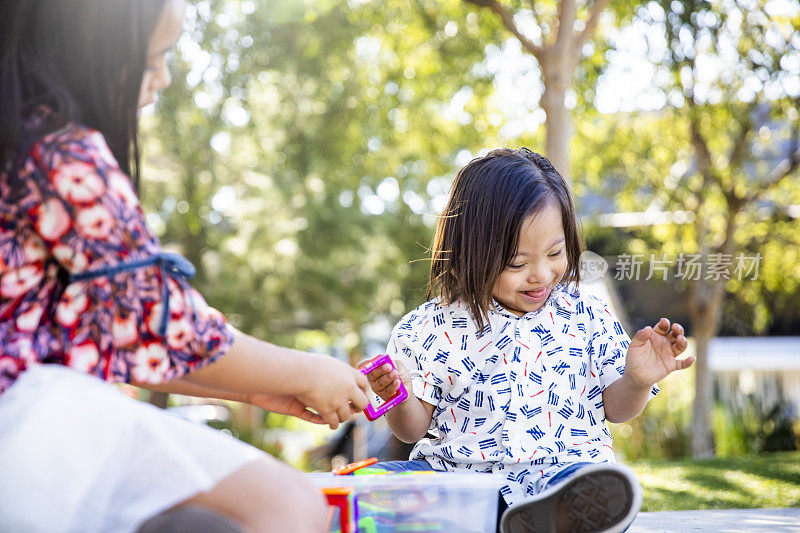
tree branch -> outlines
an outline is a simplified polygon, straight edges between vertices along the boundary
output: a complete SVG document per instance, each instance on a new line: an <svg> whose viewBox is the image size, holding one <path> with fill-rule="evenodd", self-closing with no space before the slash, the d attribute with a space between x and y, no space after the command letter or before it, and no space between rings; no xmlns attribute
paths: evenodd
<svg viewBox="0 0 800 533"><path fill-rule="evenodd" d="M542 48L531 41L521 33L514 20L512 13L497 0L462 0L465 2L481 7L487 8L496 13L500 18L503 24L520 42L524 48L541 62L542 58Z"/></svg>
<svg viewBox="0 0 800 533"><path fill-rule="evenodd" d="M735 140L728 159L730 168L735 168L739 166L745 154L745 151L747 147L747 136L752 129L753 125L750 115L756 104L752 103L748 105L744 114L744 118L740 124L741 128Z"/></svg>
<svg viewBox="0 0 800 533"><path fill-rule="evenodd" d="M537 10L535 6L536 0L530 0L530 9L535 22L540 29L542 26L541 18L540 18Z"/></svg>
<svg viewBox="0 0 800 533"><path fill-rule="evenodd" d="M559 2L558 15L557 13L558 23L557 33L554 41L555 57L561 56L568 60L568 64L572 65L572 48L574 43L573 34L573 28L577 13L576 0L562 0Z"/></svg>
<svg viewBox="0 0 800 533"><path fill-rule="evenodd" d="M689 118L691 139L694 150L697 157L698 168L706 183L715 182L721 187L724 192L725 189L720 178L714 170L712 157L709 150L707 141L703 136L698 123L697 113L692 100L687 100L691 110Z"/></svg>
<svg viewBox="0 0 800 533"><path fill-rule="evenodd" d="M797 118L793 127L790 140L789 155L777 164L767 176L765 181L748 194L744 199L748 202L755 200L782 181L785 178L791 175L800 165L800 118Z"/></svg>
<svg viewBox="0 0 800 533"><path fill-rule="evenodd" d="M579 59L582 48L585 43L594 32L598 24L600 16L608 4L608 0L595 0L592 4L588 18L582 31L578 33L574 41L574 55L576 54Z"/></svg>
<svg viewBox="0 0 800 533"><path fill-rule="evenodd" d="M576 4L576 0L561 0L558 4L558 28L554 28L556 34L549 51L552 51L552 57L556 62L564 66L564 71L569 72L569 79L572 79L572 74L578 65L574 51L575 41L573 37L572 29L577 18L578 8Z"/></svg>

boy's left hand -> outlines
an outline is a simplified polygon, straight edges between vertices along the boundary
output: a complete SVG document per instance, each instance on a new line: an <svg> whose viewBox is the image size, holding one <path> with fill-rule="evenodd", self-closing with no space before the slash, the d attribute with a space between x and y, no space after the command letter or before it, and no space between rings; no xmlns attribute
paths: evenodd
<svg viewBox="0 0 800 533"><path fill-rule="evenodd" d="M650 387L674 371L688 368L695 362L694 356L683 359L675 359L687 349L687 342L683 327L677 323L670 325L670 321L665 318L661 318L654 328L649 327L639 330L631 340L626 357L625 375L631 377L635 382L643 387Z"/></svg>

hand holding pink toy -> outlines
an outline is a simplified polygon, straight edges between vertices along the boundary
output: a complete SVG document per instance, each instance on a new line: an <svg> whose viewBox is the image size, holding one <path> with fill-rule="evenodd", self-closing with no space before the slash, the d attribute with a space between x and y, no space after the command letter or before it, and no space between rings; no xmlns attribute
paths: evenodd
<svg viewBox="0 0 800 533"><path fill-rule="evenodd" d="M398 361L393 361L394 367L388 363L383 363L366 375L371 388L379 397L385 401L392 397L402 385L409 391L412 387L410 374L402 363ZM357 365L359 369L364 369L371 360L364 360Z"/></svg>
<svg viewBox="0 0 800 533"><path fill-rule="evenodd" d="M402 363L397 362L397 370L395 364L386 353L369 360L359 363L359 369L368 379L373 390L385 403L374 410L370 404L364 411L368 419L373 421L404 401L408 398L408 391L411 386L410 376ZM400 376L405 376L401 381Z"/></svg>

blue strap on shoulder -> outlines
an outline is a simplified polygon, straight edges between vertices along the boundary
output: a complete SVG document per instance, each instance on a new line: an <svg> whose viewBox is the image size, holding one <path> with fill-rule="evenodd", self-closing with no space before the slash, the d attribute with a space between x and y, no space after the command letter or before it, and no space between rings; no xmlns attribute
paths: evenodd
<svg viewBox="0 0 800 533"><path fill-rule="evenodd" d="M161 252L148 257L121 262L115 265L77 273L70 276L69 282L84 281L100 277L112 276L118 273L136 270L144 267L156 265L160 268L162 279L162 306L163 310L159 329L159 333L162 338L166 337L167 324L169 316L169 292L166 278L170 277L174 279L179 278L186 280L191 280L197 272L193 264L180 254L165 252Z"/></svg>

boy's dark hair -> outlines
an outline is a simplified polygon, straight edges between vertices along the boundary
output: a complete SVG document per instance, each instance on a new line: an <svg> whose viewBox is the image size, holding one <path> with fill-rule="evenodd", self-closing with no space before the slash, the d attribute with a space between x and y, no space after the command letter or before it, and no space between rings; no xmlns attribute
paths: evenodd
<svg viewBox="0 0 800 533"><path fill-rule="evenodd" d="M459 171L452 185L449 199L438 224L432 248L432 261L426 298L439 297L444 305L460 300L465 301L479 329L483 328L491 305L494 284L516 253L521 225L529 215L538 212L552 201L559 207L564 227L566 256L569 265L562 281L579 282L579 270L580 241L572 197L567 183L546 158L523 147L518 151L507 149L492 150L486 156L474 159Z"/></svg>
<svg viewBox="0 0 800 533"><path fill-rule="evenodd" d="M166 0L3 0L0 4L0 159L0 172L9 171L36 139L73 121L79 122L102 133L123 171L130 173L138 187L139 153L136 136L139 94L146 63L147 47ZM31 128L29 117L43 108L48 110L48 121Z"/></svg>

